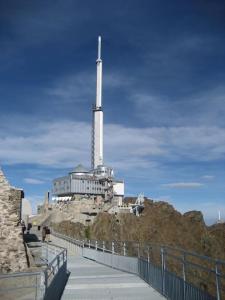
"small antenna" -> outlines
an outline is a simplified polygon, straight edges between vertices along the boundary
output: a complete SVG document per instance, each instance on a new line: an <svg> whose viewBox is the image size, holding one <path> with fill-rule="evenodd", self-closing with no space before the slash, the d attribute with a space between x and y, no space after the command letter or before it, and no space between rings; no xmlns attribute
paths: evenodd
<svg viewBox="0 0 225 300"><path fill-rule="evenodd" d="M222 211L218 210L218 218L217 223L220 224L224 223L224 221L225 220L221 219L221 212Z"/></svg>
<svg viewBox="0 0 225 300"><path fill-rule="evenodd" d="M98 39L98 60L101 60L101 36L99 36Z"/></svg>

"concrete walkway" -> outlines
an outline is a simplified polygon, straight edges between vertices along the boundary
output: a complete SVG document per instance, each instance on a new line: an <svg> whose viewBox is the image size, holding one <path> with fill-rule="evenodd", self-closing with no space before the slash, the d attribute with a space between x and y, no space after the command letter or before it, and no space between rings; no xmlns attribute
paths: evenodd
<svg viewBox="0 0 225 300"><path fill-rule="evenodd" d="M127 299L132 300L155 300L166 299L138 277L138 276L113 269L90 260L77 256L68 256L68 269L71 273L62 297L62 300L106 300L108 299L123 300Z"/></svg>

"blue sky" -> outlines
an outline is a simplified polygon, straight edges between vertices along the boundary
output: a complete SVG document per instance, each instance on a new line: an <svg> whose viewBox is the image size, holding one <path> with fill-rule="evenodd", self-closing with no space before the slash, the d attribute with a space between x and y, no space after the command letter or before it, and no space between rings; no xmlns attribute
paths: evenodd
<svg viewBox="0 0 225 300"><path fill-rule="evenodd" d="M136 195L141 192L153 199L168 201L182 212L195 209L203 211L208 223L216 219L218 208L225 219L225 39L225 1L196 0L192 1L141 0L119 1L74 1L70 0L58 1L16 1L10 0L0 2L0 163L11 184L24 188L26 197L31 200L34 207L41 202L45 191L51 189L51 182L53 178L64 175L80 162L90 167L91 116L91 106L95 100L97 36L102 34L103 80L103 96L105 128L105 163L114 167L117 177L124 178L126 186L126 195Z"/></svg>

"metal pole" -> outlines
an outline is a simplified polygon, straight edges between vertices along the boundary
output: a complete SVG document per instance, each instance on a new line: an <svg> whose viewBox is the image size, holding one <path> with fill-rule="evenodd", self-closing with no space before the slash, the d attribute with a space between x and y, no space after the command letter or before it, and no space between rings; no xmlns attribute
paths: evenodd
<svg viewBox="0 0 225 300"><path fill-rule="evenodd" d="M126 256L126 243L124 241L123 246L123 255Z"/></svg>
<svg viewBox="0 0 225 300"><path fill-rule="evenodd" d="M95 248L97 252L98 246L98 241L96 239L95 244Z"/></svg>
<svg viewBox="0 0 225 300"><path fill-rule="evenodd" d="M44 272L44 281L45 289L45 293L46 293L48 285L48 281L47 268Z"/></svg>
<svg viewBox="0 0 225 300"><path fill-rule="evenodd" d="M185 253L183 253L182 267L183 277L183 290L184 288L183 293L183 299L186 300L186 265L185 258L186 260Z"/></svg>
<svg viewBox="0 0 225 300"><path fill-rule="evenodd" d="M58 254L57 259L57 266L59 272L60 264L60 259Z"/></svg>
<svg viewBox="0 0 225 300"><path fill-rule="evenodd" d="M37 293L38 283L37 276L39 275L36 275L36 279L35 292L35 300L37 300Z"/></svg>
<svg viewBox="0 0 225 300"><path fill-rule="evenodd" d="M65 249L65 265L67 271L67 249Z"/></svg>
<svg viewBox="0 0 225 300"><path fill-rule="evenodd" d="M138 258L140 258L140 243L138 243Z"/></svg>
<svg viewBox="0 0 225 300"><path fill-rule="evenodd" d="M111 266L113 269L113 261L114 247L114 243L112 240L112 246L111 244L112 249L111 258Z"/></svg>
<svg viewBox="0 0 225 300"><path fill-rule="evenodd" d="M90 239L88 244L89 250L90 248Z"/></svg>
<svg viewBox="0 0 225 300"><path fill-rule="evenodd" d="M162 294L165 295L165 252L163 246L161 249L161 264L162 280Z"/></svg>
<svg viewBox="0 0 225 300"><path fill-rule="evenodd" d="M105 241L103 241L103 252L105 252Z"/></svg>
<svg viewBox="0 0 225 300"><path fill-rule="evenodd" d="M147 275L148 283L150 283L149 277L149 273L150 269L149 271L150 267L150 264L149 266L150 262L150 256L149 251L150 249L148 245L147 252L148 250L147 259Z"/></svg>
<svg viewBox="0 0 225 300"><path fill-rule="evenodd" d="M218 264L216 263L215 267L216 281L216 288L217 296L217 300L221 300L220 284L220 273L218 268Z"/></svg>

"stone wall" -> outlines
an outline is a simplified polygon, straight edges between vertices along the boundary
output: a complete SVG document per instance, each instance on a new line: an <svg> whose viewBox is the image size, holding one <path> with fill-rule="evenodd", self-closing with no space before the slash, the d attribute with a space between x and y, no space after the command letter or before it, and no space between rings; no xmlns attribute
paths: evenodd
<svg viewBox="0 0 225 300"><path fill-rule="evenodd" d="M6 179L1 169L0 170L0 273L17 272L24 271L27 267L27 260L26 255L20 223L21 204L21 200L23 196L23 191L12 187L10 185Z"/></svg>

